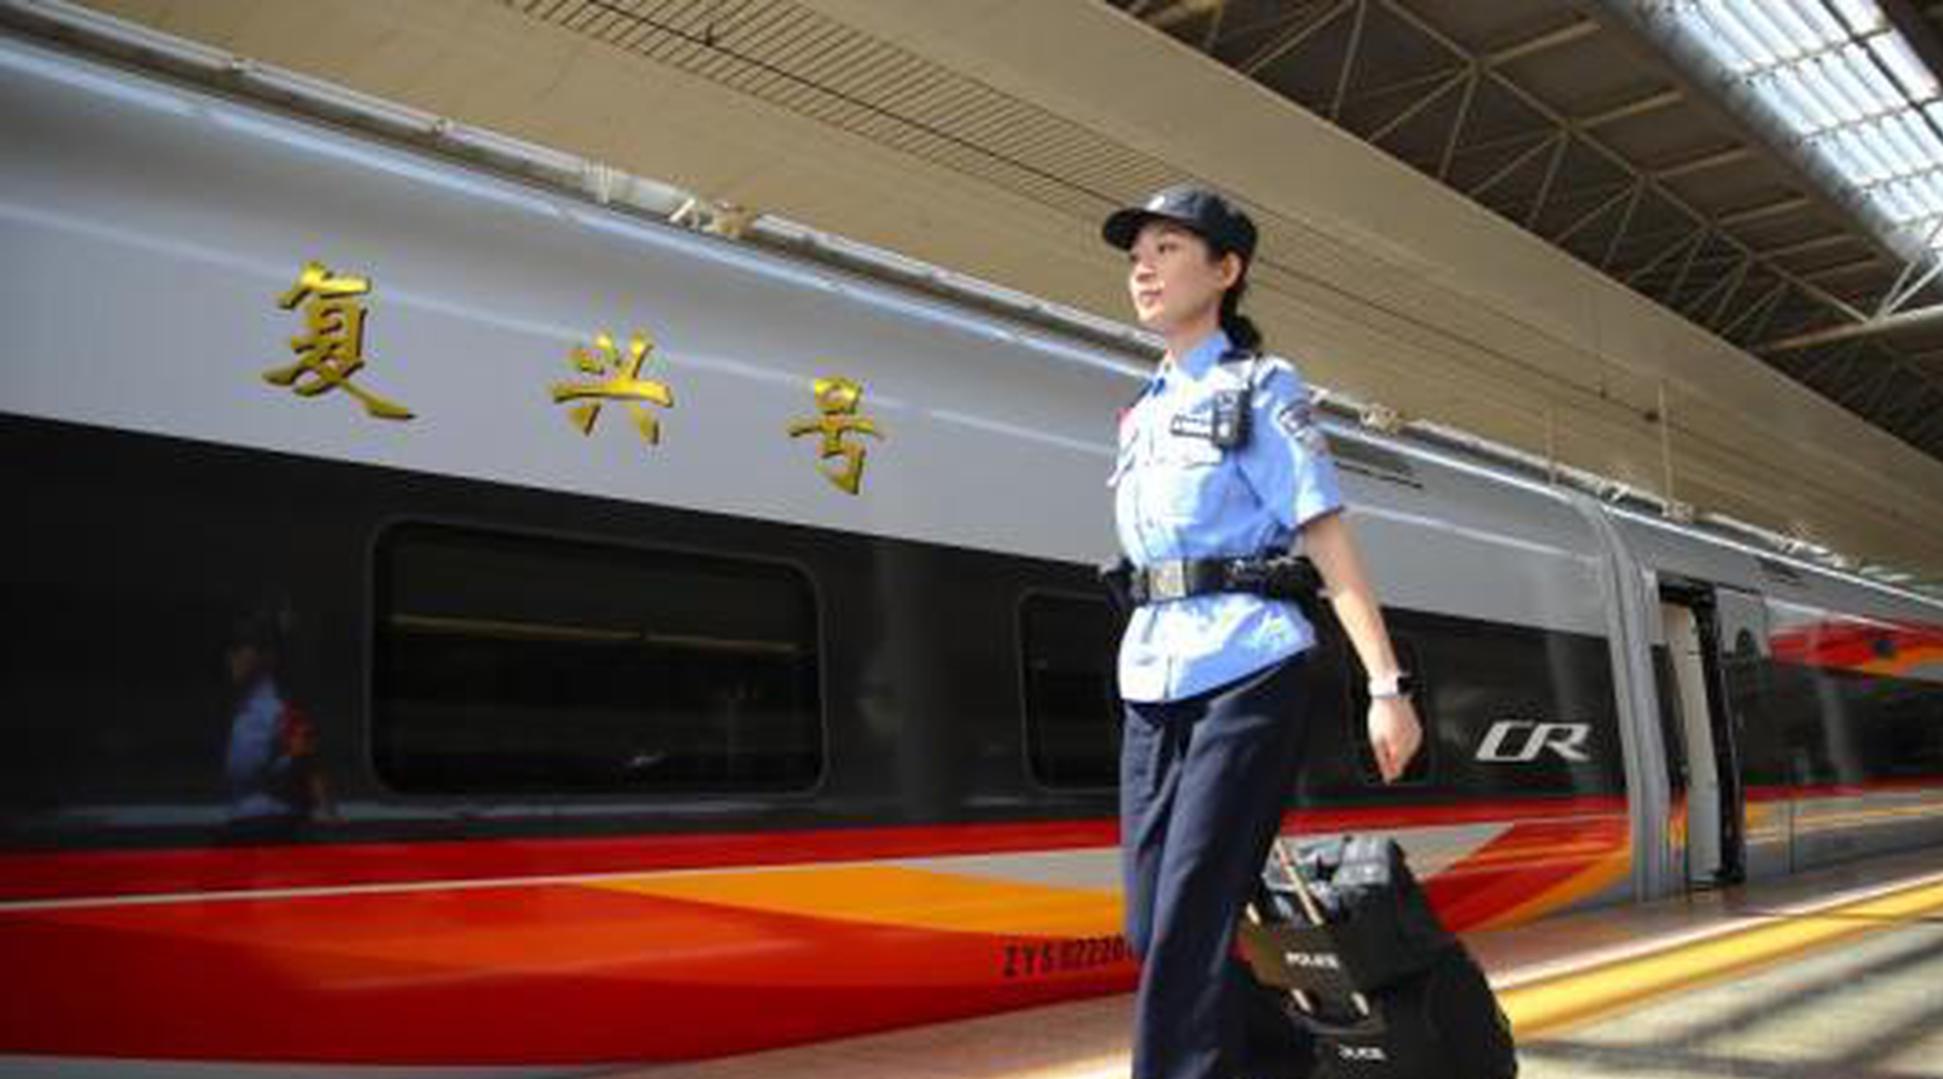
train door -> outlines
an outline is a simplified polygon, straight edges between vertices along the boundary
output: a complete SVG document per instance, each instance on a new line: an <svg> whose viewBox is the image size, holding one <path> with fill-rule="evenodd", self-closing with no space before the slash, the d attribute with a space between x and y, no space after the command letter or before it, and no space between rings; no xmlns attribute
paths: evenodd
<svg viewBox="0 0 1943 1079"><path fill-rule="evenodd" d="M1702 584L1668 581L1661 586L1661 618L1673 683L1668 690L1676 696L1679 729L1668 734L1679 738L1686 765L1686 879L1689 887L1708 887L1745 879L1744 811L1735 728L1722 663L1723 598L1732 609L1728 619L1737 622L1745 619L1737 595Z"/></svg>

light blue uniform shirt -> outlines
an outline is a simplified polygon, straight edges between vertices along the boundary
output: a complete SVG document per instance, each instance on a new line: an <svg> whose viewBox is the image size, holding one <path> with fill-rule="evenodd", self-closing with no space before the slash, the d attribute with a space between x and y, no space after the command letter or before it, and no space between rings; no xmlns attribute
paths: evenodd
<svg viewBox="0 0 1943 1079"><path fill-rule="evenodd" d="M1166 560L1265 555L1289 550L1302 524L1343 507L1336 472L1299 371L1285 359L1265 356L1254 361L1248 439L1239 449L1223 450L1208 438L1215 393L1242 389L1251 372L1249 360L1219 361L1231 344L1219 330L1171 364L1162 364L1139 398L1120 418L1118 460L1108 484L1114 488L1117 532L1122 549L1137 567ZM1119 690L1125 700L1143 702L1178 700L1234 681L1312 646L1315 632L1295 604L1244 593L1217 593L1144 605L1134 612L1123 636L1118 661Z"/></svg>

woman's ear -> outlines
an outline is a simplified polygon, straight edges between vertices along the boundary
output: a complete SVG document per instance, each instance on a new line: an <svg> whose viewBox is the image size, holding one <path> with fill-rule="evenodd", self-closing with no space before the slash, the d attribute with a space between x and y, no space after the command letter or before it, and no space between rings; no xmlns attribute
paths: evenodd
<svg viewBox="0 0 1943 1079"><path fill-rule="evenodd" d="M1245 269L1245 264L1238 254L1230 252L1222 256L1220 273L1222 289L1232 288L1241 278Z"/></svg>

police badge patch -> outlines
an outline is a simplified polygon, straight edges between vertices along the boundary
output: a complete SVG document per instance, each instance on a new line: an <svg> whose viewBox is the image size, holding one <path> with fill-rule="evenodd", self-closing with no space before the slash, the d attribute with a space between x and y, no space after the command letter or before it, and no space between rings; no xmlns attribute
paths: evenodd
<svg viewBox="0 0 1943 1079"><path fill-rule="evenodd" d="M1322 453L1327 451L1327 442L1322 428L1316 423L1312 405L1304 398L1289 403L1277 412L1274 418L1277 425L1288 437L1299 442L1311 453Z"/></svg>

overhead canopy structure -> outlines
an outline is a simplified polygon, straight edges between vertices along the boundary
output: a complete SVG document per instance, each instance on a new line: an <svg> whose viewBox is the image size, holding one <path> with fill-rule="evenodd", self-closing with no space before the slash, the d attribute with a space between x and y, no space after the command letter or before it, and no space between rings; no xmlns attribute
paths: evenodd
<svg viewBox="0 0 1943 1079"><path fill-rule="evenodd" d="M1943 106L1936 73L1938 4L1922 16L1905 0L1343 0L1114 0L1127 11L1405 162L1718 335L1934 458L1943 453Z"/></svg>

